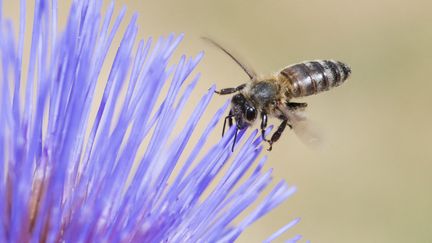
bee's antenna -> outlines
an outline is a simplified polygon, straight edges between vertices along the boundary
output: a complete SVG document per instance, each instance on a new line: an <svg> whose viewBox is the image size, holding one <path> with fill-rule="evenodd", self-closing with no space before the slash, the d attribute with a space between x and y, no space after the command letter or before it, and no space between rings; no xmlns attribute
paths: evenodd
<svg viewBox="0 0 432 243"><path fill-rule="evenodd" d="M257 78L255 77L257 76L253 69L252 69L243 63L239 61L240 60L233 55L233 54L223 47L218 43L210 38L206 37L200 37L204 40L212 44L217 47L233 59L245 72L249 77L251 79Z"/></svg>
<svg viewBox="0 0 432 243"><path fill-rule="evenodd" d="M234 152L234 149L236 142L238 130L238 129L237 127L235 131L234 138L232 148L232 152Z"/></svg>

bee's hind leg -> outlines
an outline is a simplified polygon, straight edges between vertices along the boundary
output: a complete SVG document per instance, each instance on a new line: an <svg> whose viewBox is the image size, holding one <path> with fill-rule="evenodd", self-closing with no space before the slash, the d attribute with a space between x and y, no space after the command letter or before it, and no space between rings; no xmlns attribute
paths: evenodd
<svg viewBox="0 0 432 243"><path fill-rule="evenodd" d="M290 111L295 112L304 111L308 105L307 103L290 102L288 102L287 101L286 106ZM287 122L287 126L291 127L289 128L291 129L293 128L292 124L288 123Z"/></svg>
<svg viewBox="0 0 432 243"><path fill-rule="evenodd" d="M247 84L243 84L239 86L234 88L225 88L218 91L219 90L215 90L214 92L221 95L231 94L239 91L243 89L246 85Z"/></svg>
<svg viewBox="0 0 432 243"><path fill-rule="evenodd" d="M286 105L287 108L292 111L304 111L308 104L306 103L289 102L287 102Z"/></svg>
<svg viewBox="0 0 432 243"><path fill-rule="evenodd" d="M270 151L272 150L272 146L274 142L278 141L283 132L285 128L288 124L288 120L283 120L281 124L280 124L278 128L273 134L271 138L268 142L270 146L267 150Z"/></svg>

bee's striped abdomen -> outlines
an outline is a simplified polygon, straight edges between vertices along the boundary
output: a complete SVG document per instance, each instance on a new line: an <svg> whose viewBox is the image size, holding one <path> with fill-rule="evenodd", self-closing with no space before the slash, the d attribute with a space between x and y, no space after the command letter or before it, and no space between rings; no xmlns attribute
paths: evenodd
<svg viewBox="0 0 432 243"><path fill-rule="evenodd" d="M280 73L290 84L290 89L288 92L287 96L295 98L311 95L328 90L333 87L339 86L341 84L349 77L351 70L347 65L341 62L332 60L318 60L314 61L309 61L289 66L282 70Z"/></svg>

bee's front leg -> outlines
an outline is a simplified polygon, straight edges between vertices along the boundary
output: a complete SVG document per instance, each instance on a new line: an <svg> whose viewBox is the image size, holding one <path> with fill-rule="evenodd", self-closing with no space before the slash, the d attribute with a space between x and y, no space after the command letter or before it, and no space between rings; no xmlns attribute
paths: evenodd
<svg viewBox="0 0 432 243"><path fill-rule="evenodd" d="M270 142L270 140L267 140L265 137L265 130L267 126L267 120L268 118L266 113L265 112L261 112L261 133L263 141L268 142Z"/></svg>
<svg viewBox="0 0 432 243"><path fill-rule="evenodd" d="M225 117L223 126L222 137L224 136L226 125L228 119L228 124L230 128L233 124L233 116L232 111L230 111L228 116Z"/></svg>

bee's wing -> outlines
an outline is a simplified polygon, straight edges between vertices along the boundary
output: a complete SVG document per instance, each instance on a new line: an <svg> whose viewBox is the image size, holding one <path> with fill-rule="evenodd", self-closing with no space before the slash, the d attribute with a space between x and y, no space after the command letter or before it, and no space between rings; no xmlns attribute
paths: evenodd
<svg viewBox="0 0 432 243"><path fill-rule="evenodd" d="M207 37L200 37L204 40L212 44L221 50L233 59L245 72L249 77L252 80L256 78L257 76L257 75L254 70L247 65L243 62L241 62L238 58L233 55L231 51L229 51L226 49L221 45L212 39Z"/></svg>
<svg viewBox="0 0 432 243"><path fill-rule="evenodd" d="M304 112L300 110L293 111L285 107L280 107L281 112L288 118L288 121L291 125L294 132L299 138L302 142L308 146L316 149L321 147L323 144L323 136L318 127L315 123L306 117Z"/></svg>

